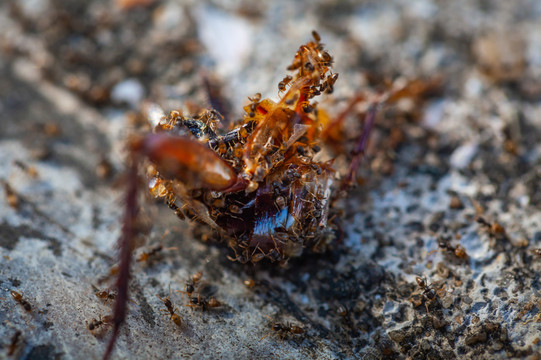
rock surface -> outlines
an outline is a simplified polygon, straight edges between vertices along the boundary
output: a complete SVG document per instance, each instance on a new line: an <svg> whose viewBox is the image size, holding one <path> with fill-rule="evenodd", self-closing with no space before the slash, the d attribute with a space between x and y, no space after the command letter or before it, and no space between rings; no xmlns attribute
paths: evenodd
<svg viewBox="0 0 541 360"><path fill-rule="evenodd" d="M220 84L231 103L230 115L239 117L246 98L258 92L276 98L277 86L296 50L316 28L335 59L335 69L340 75L333 95L320 103L335 115L353 94L384 78L441 79L441 91L407 120L388 109L376 133L382 145L388 134L384 124L395 123L404 139L397 148L373 149L361 172L365 183L355 188L343 203L344 217L339 220L346 237L325 254L306 254L283 269L269 264L243 265L227 260L228 248L194 239L195 226L180 222L166 207L149 200L144 209L153 226L138 254L161 242L167 248L156 261L134 264L130 287L132 300L113 358L361 358L372 359L387 358L537 358L541 350L540 256L532 250L541 248L541 3L537 1L392 1L382 4L376 1L275 1L264 3L221 1L105 1L30 0L0 4L0 177L5 190L0 195L0 356L43 359L101 358L111 331L107 325L91 334L85 323L111 313L111 303L96 298L94 286L105 289L112 282L102 281L114 264L120 225L125 139L138 121L143 101L149 99L167 109L206 104L203 75ZM184 321L180 330L160 311L169 288L182 291L187 278L203 270L203 282L225 306L215 311L200 312L183 306L183 295L173 291L171 297ZM265 316L303 326L307 333L282 340L273 335L264 338L272 323ZM425 277L435 294L433 302L423 297L415 276ZM14 289L33 306L28 313L9 294ZM462 246L468 258L438 247L438 241L447 241L449 247ZM18 330L22 333L12 350L9 343ZM379 152L394 160L382 165ZM252 289L242 284L248 278L256 282Z"/></svg>

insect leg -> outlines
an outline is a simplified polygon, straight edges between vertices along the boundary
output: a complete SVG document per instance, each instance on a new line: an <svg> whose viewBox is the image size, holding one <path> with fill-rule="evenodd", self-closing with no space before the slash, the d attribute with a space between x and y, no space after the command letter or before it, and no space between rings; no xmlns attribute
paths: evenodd
<svg viewBox="0 0 541 360"><path fill-rule="evenodd" d="M367 146L368 140L370 136L376 117L377 112L382 103L378 101L374 102L370 105L365 117L364 126L363 131L356 144L352 152L353 157L347 174L343 180L341 186L344 190L351 186L354 182L356 173L359 167Z"/></svg>

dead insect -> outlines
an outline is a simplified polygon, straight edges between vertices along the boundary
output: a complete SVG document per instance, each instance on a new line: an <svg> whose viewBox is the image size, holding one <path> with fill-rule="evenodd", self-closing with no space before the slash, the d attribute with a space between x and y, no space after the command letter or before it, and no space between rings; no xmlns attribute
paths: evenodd
<svg viewBox="0 0 541 360"><path fill-rule="evenodd" d="M189 302L186 306L199 309L203 311L205 311L211 308L215 308L223 306L222 305L219 301L211 297L212 298L208 298L202 297L199 293L198 296L189 298Z"/></svg>
<svg viewBox="0 0 541 360"><path fill-rule="evenodd" d="M273 322L273 319L266 315L264 315L272 321L271 331L261 338L260 341L267 337L274 332L283 340L284 340L287 334L294 334L296 335L305 333L305 331L302 327L288 323Z"/></svg>
<svg viewBox="0 0 541 360"><path fill-rule="evenodd" d="M325 49L318 34L314 33L314 41L301 45L288 69L295 72L286 92L278 102L256 95L246 107L243 119L234 124L229 132L219 135L217 125L222 117L216 110L206 110L195 116L185 116L179 111L173 111L157 120L152 134L133 135L128 142L128 164L127 185L122 232L119 241L120 261L117 285L118 295L115 311L115 329L104 358L109 357L125 317L130 264L134 240L137 234L138 195L139 171L146 168L149 192L156 198L162 198L180 219L187 218L207 226L232 249L234 255L231 259L244 263L264 260L285 264L290 258L300 256L305 249L320 252L325 251L335 236L329 214L332 209L330 204L353 185L378 111L382 105L416 93L396 84L384 94L364 94L355 96L340 117L333 121L310 100L324 92L331 93L338 75L331 72L332 58ZM355 141L350 156L350 164L338 182L338 171L333 168L333 160L324 161L313 158L325 143L328 127L341 126L349 112L362 101L367 105L364 114L363 130Z"/></svg>
<svg viewBox="0 0 541 360"><path fill-rule="evenodd" d="M19 330L17 330L12 337L9 345L8 346L7 352L6 354L9 358L9 356L13 356L17 350L17 348L20 342L22 336L22 332Z"/></svg>
<svg viewBox="0 0 541 360"><path fill-rule="evenodd" d="M170 299L171 293L171 288L169 283L169 293L168 297L162 298L157 294L156 295L164 304L166 306L167 310L163 309L160 311L168 312L172 321L178 326L180 327L182 322L181 317L177 314L176 313L176 309Z"/></svg>
<svg viewBox="0 0 541 360"><path fill-rule="evenodd" d="M113 316L109 315L102 317L100 314L99 319L92 319L89 323L85 321L88 330L94 333L94 332L100 328L104 325L112 322Z"/></svg>
<svg viewBox="0 0 541 360"><path fill-rule="evenodd" d="M443 285L437 292L433 287L433 285L428 283L425 277L421 277L417 276L416 279L417 284L421 290L421 299L419 300L412 298L412 302L416 307L420 305L424 302L428 314L429 310L428 307L428 303L432 302L437 299L437 298L443 290Z"/></svg>
<svg viewBox="0 0 541 360"><path fill-rule="evenodd" d="M31 312L32 308L30 304L30 303L23 298L23 295L13 290L10 292L12 297L23 307L25 311L30 312Z"/></svg>
<svg viewBox="0 0 541 360"><path fill-rule="evenodd" d="M136 179L141 162L147 164L150 193L156 197L164 199L180 218L188 218L207 225L228 243L236 255L231 258L241 262L255 262L265 259L275 262L285 263L291 257L300 256L305 248L320 251L324 250L333 237L333 231L328 227L329 209L338 172L332 168L332 161L314 161L314 156L321 143L320 135L327 123L320 115L324 112L305 111L317 105L309 103L312 86L319 87L322 83L333 84L336 78L322 55L323 47L319 42L309 42L298 49L294 62L302 62L305 66L298 68L286 94L278 104L268 99L260 100L259 93L245 109L244 118L229 133L217 135L215 123L220 119L215 110L207 110L192 118L183 116L179 111L172 111L155 126L154 134L132 137L128 144L130 169ZM346 188L352 184L372 126L377 108L387 97L383 96L370 107L365 122L365 130L359 138L352 155L353 161L339 188ZM135 201L136 183L130 184L126 215L133 224L137 209Z"/></svg>

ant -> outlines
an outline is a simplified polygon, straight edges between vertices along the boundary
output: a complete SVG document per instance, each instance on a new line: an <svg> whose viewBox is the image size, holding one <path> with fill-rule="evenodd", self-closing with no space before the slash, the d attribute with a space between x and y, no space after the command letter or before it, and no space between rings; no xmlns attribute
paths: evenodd
<svg viewBox="0 0 541 360"><path fill-rule="evenodd" d="M24 299L22 294L21 294L16 291L13 290L10 292L12 297L23 307L25 311L30 312L31 312L32 308L29 302Z"/></svg>
<svg viewBox="0 0 541 360"><path fill-rule="evenodd" d="M170 317L173 322L178 326L180 327L181 325L181 318L175 311L177 310L174 306L170 299L171 293L171 288L169 283L169 293L168 297L162 298L157 294L156 295L164 304L166 306L167 310L163 309L160 311L168 312L170 313Z"/></svg>
<svg viewBox="0 0 541 360"><path fill-rule="evenodd" d="M7 181L3 180L1 180L2 184L3 184L6 200L9 206L16 210L18 209L20 204L20 200L18 195L16 192Z"/></svg>
<svg viewBox="0 0 541 360"><path fill-rule="evenodd" d="M243 281L243 284L249 289L253 289L257 284L255 280L251 279L247 279Z"/></svg>
<svg viewBox="0 0 541 360"><path fill-rule="evenodd" d="M293 77L289 75L283 78L283 79L278 85L279 92L283 92L286 90L286 86L293 80Z"/></svg>
<svg viewBox="0 0 541 360"><path fill-rule="evenodd" d="M261 100L261 93L257 93L252 97L248 97L248 101L249 99L251 103L248 107L250 111L248 116L255 117L255 113L258 105Z"/></svg>
<svg viewBox="0 0 541 360"><path fill-rule="evenodd" d="M119 266L117 265L113 265L109 270L109 272L105 275L101 277L97 280L98 284L102 284L107 282L113 277L118 275L119 271ZM98 289L94 287L96 291Z"/></svg>
<svg viewBox="0 0 541 360"><path fill-rule="evenodd" d="M86 320L85 322L89 331L93 332L98 329L102 326L106 324L111 323L113 319L111 315L108 315L103 317L99 314L99 319L92 319L89 324Z"/></svg>
<svg viewBox="0 0 541 360"><path fill-rule="evenodd" d="M117 291L115 290L100 290L94 286L93 285L94 288L96 297L100 298L101 299L105 302L107 302L111 300L115 300L117 297ZM132 303L137 304L136 302L131 299L127 299Z"/></svg>
<svg viewBox="0 0 541 360"><path fill-rule="evenodd" d="M152 258L153 257L157 256L160 252L170 250L174 250L179 249L176 247L164 248L163 245L159 244L149 249L151 250L143 252L137 257L136 261L139 262L145 262Z"/></svg>
<svg viewBox="0 0 541 360"><path fill-rule="evenodd" d="M455 246L451 246L449 239L441 237L439 237L438 240L438 246L440 250L452 252L453 254L459 258L463 259L467 259L468 257L466 250L459 244ZM427 256L428 256L437 251L437 249L430 251Z"/></svg>
<svg viewBox="0 0 541 360"><path fill-rule="evenodd" d="M425 305L428 314L429 310L428 307L428 303L436 300L439 295L439 293L443 288L443 287L436 291L427 281L425 277L416 276L416 281L418 285L422 291L421 295ZM415 306L419 306L421 303L421 301L412 300Z"/></svg>
<svg viewBox="0 0 541 360"><path fill-rule="evenodd" d="M348 317L349 312L347 307L343 305L339 305L336 309L337 314L345 318L347 315Z"/></svg>
<svg viewBox="0 0 541 360"><path fill-rule="evenodd" d="M176 291L178 292L187 294L190 299L191 297L197 284L201 279L203 275L201 271L196 273L188 280L186 282L185 290L183 291Z"/></svg>
<svg viewBox="0 0 541 360"><path fill-rule="evenodd" d="M260 341L267 337L273 332L277 333L283 341L287 335L288 333L293 334L303 334L306 332L305 331L302 327L288 323L286 323L274 322L273 319L266 315L264 315L272 321L271 331L261 338Z"/></svg>
<svg viewBox="0 0 541 360"><path fill-rule="evenodd" d="M119 240L119 270L117 282L118 294L114 314L114 331L104 357L109 358L125 318L133 244L138 234L138 197L140 173L146 171L149 192L156 198L162 198L180 220L188 219L207 227L228 245L235 256L230 258L243 263L267 260L284 266L290 258L301 256L305 251L324 252L334 239L334 218L332 204L355 184L356 175L366 151L369 138L379 109L386 104L393 103L405 97L419 97L431 90L431 85L425 86L396 82L389 85L384 93L366 93L355 95L339 117L331 121L312 99L324 93L332 93L338 74L332 72L333 59L322 43L320 35L314 31L312 40L300 46L288 70L292 71L291 80L286 76L285 92L278 102L256 94L244 108L244 117L231 125L229 131L221 135L218 123L223 118L215 109L205 110L193 116L185 116L179 111L173 110L156 122L152 133L132 135L127 142L127 180L122 231ZM341 174L334 168L332 159L340 155L339 146L329 148L330 159L319 159L314 156L325 146L332 145L333 138L328 136L331 127L341 128L359 103L364 103L362 131L354 141L349 157L350 165ZM191 305L200 306L199 299Z"/></svg>
<svg viewBox="0 0 541 360"><path fill-rule="evenodd" d="M479 216L478 216L476 220L479 224L483 226L488 232L490 236L498 238L503 238L507 237L505 228L497 222L495 220L492 224L483 217Z"/></svg>
<svg viewBox="0 0 541 360"><path fill-rule="evenodd" d="M200 294L196 297L191 297L188 304L185 306L188 306L194 308L198 308L203 311L205 311L209 309L210 308L214 308L221 307L222 305L219 301L213 298L212 297L208 299L204 297L203 298Z"/></svg>
<svg viewBox="0 0 541 360"><path fill-rule="evenodd" d="M14 159L13 164L18 167L24 172L28 175L33 178L37 178L38 177L38 173L36 169L32 166L29 166L27 165L23 162L19 160L15 160Z"/></svg>
<svg viewBox="0 0 541 360"><path fill-rule="evenodd" d="M96 286L92 285L94 292L95 296L106 302L110 300L115 300L117 295L116 291L111 289L103 290L98 289Z"/></svg>

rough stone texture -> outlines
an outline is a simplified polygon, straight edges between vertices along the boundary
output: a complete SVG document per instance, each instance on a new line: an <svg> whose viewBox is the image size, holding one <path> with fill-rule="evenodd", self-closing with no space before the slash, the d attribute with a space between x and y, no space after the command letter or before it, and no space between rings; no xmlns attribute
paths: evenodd
<svg viewBox="0 0 541 360"><path fill-rule="evenodd" d="M530 250L541 247L541 146L541 3L537 1L389 1L384 5L377 1L304 1L300 2L276 1L255 5L246 2L149 1L150 6L123 10L117 5L131 1L3 1L0 8L0 178L18 194L18 208L7 206L7 193L0 194L0 341L2 358L16 330L23 331L14 356L22 358L100 358L111 330L92 335L84 322L110 313L111 305L94 297L94 289L115 262L115 244L120 228L124 139L131 130L144 99L150 99L167 109L205 103L202 74L212 74L223 86L237 117L246 97L258 92L275 98L277 84L298 46L309 39L311 30L317 28L336 61L335 70L341 74L333 97L321 102L332 113L356 92L382 78L442 78L442 89L414 119L397 121L390 109L376 134L385 138L384 123L395 121L405 137L400 147L392 151L392 168L384 173L373 155L366 161L362 173L366 181L349 194L340 223L346 238L323 255L306 254L283 269L266 263L248 267L227 260L228 249L194 240L189 224L179 222L167 208L148 200L144 209L154 225L146 240L147 246L160 242L170 248L157 261L133 266L132 301L114 358L400 358L537 358L540 351L540 257ZM180 291L191 274L203 270L205 284L225 306L217 311L202 312L179 306L184 323L180 330L160 312L164 305L155 295L166 296L168 285ZM260 338L269 332L270 323L265 314L279 321L302 324L308 332L302 336ZM414 277L424 275L437 293L436 300L414 306L420 292ZM449 251L436 251L441 236L465 248L469 258L462 260ZM20 291L34 309L28 314L9 295L10 290ZM113 167L110 177L98 176L105 159ZM35 178L15 164L17 160L38 171ZM175 292L170 296L177 305L182 304L182 295ZM257 282L252 290L242 284L250 277ZM480 214L492 228L475 221Z"/></svg>

